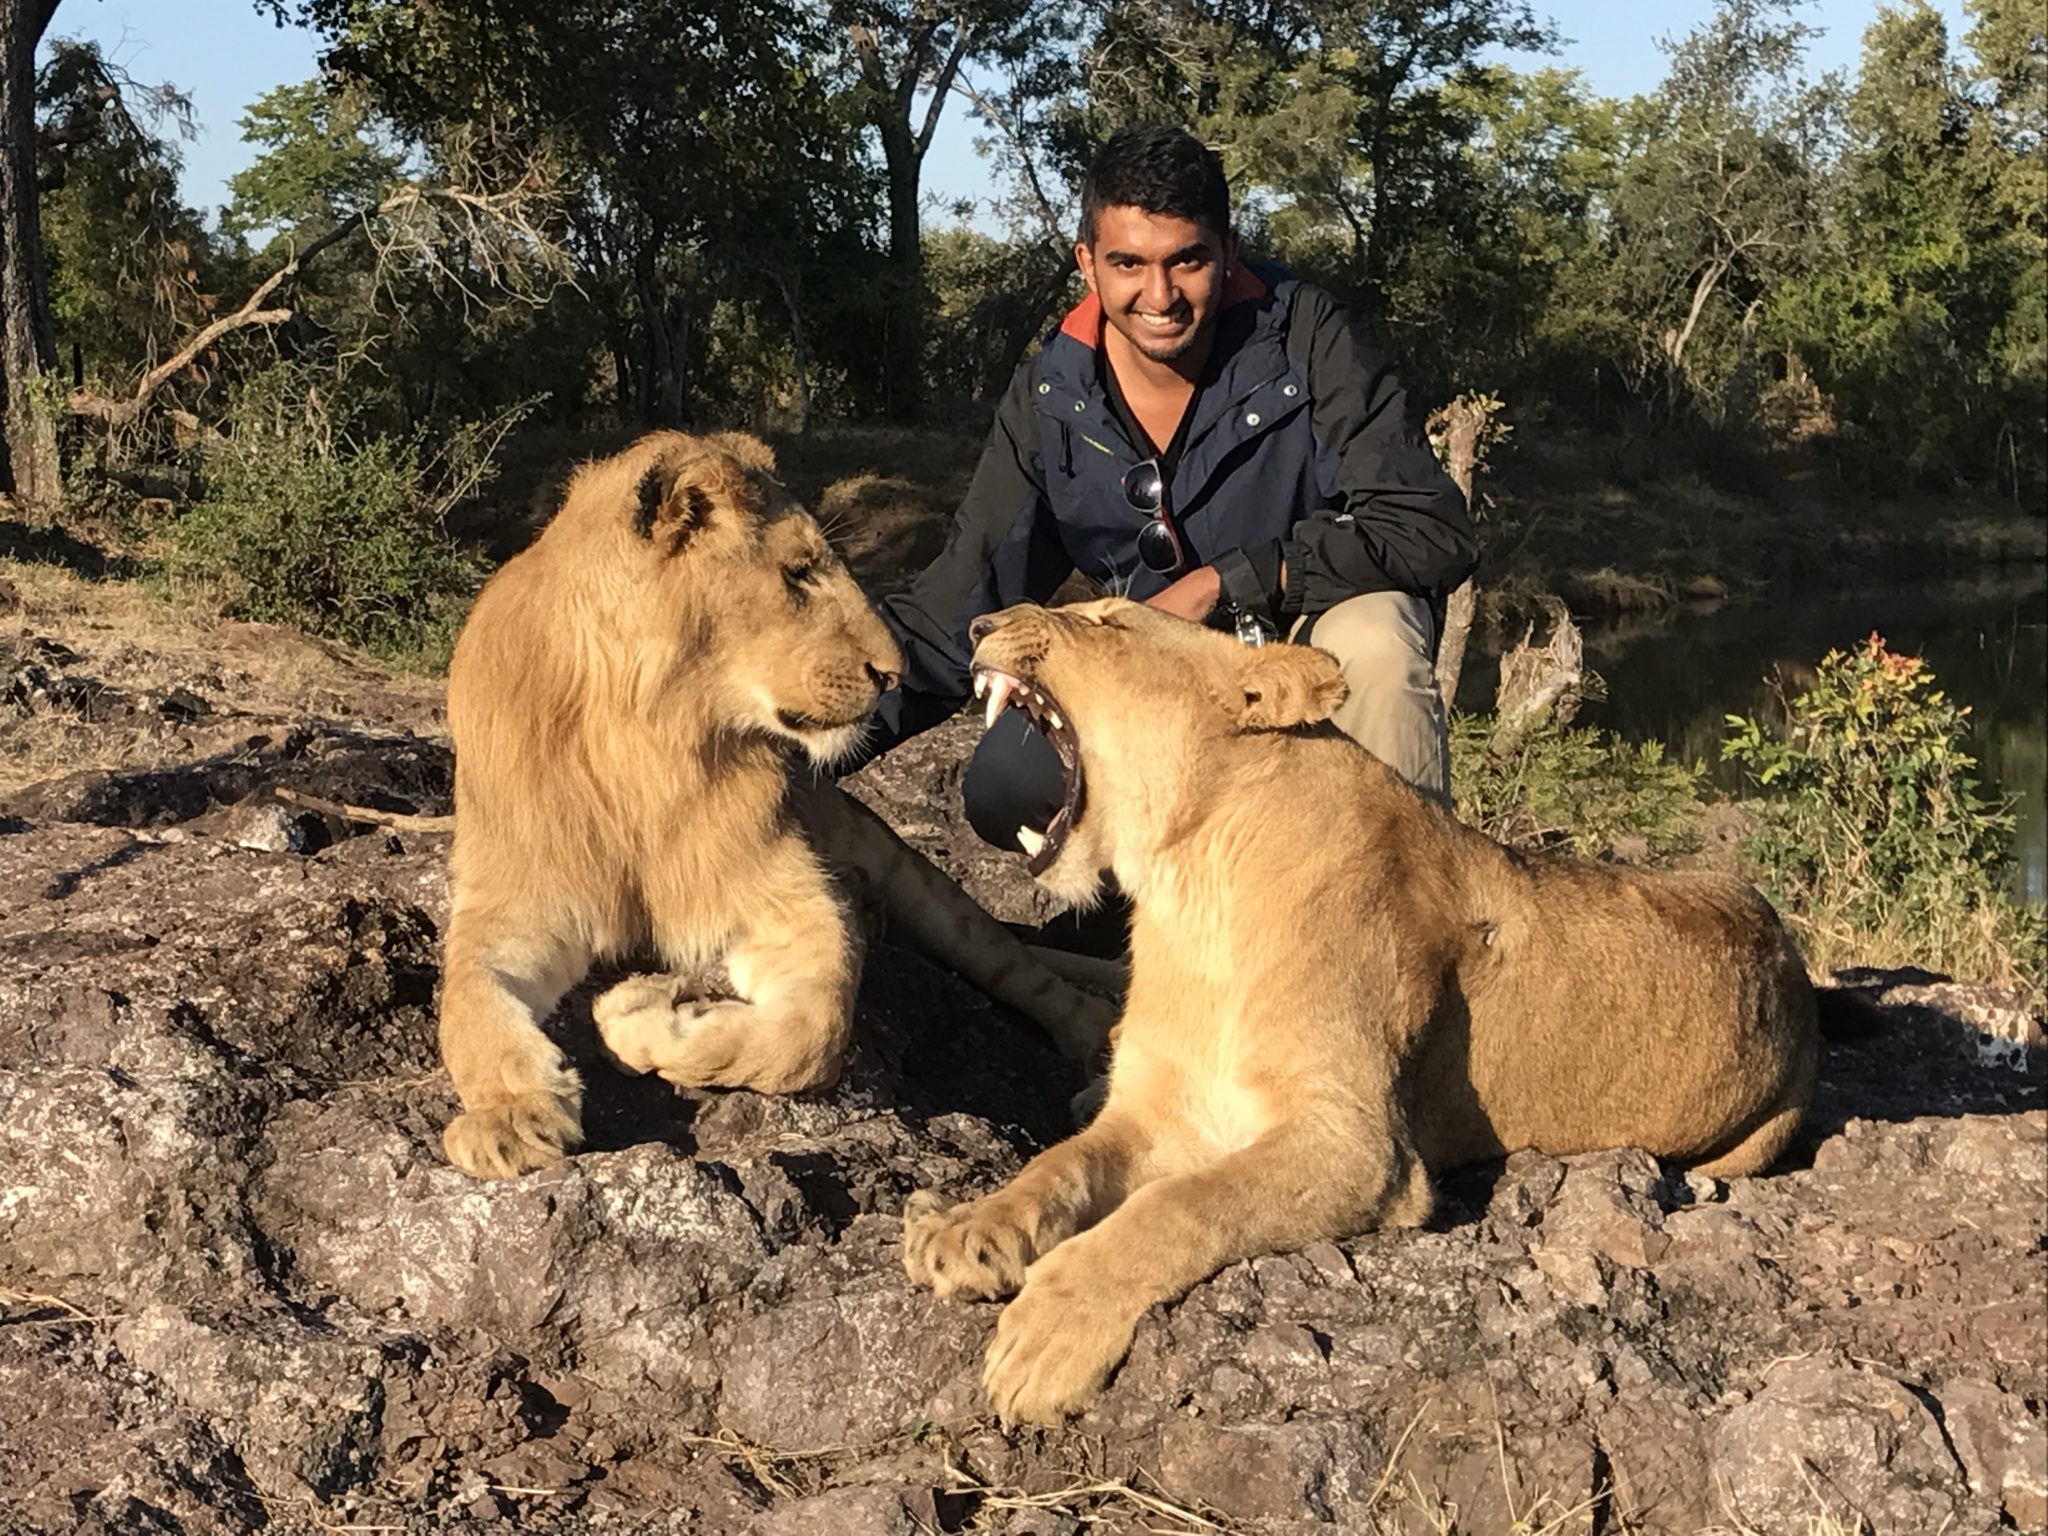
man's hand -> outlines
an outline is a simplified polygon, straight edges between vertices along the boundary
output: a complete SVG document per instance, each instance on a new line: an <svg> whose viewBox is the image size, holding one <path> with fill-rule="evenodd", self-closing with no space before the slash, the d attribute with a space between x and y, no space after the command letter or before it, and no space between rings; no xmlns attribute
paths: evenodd
<svg viewBox="0 0 2048 1536"><path fill-rule="evenodd" d="M1221 594L1219 574L1214 567L1205 565L1186 574L1146 601L1147 605L1195 623L1205 622L1218 604Z"/></svg>

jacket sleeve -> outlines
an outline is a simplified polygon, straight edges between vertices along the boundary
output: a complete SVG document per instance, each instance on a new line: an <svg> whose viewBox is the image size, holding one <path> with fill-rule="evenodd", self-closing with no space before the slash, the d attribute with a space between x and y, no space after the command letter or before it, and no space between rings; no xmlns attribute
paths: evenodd
<svg viewBox="0 0 2048 1536"><path fill-rule="evenodd" d="M1410 418L1406 394L1389 361L1356 332L1333 298L1316 288L1303 287L1290 328L1289 352L1308 374L1315 436L1338 457L1339 505L1316 511L1298 523L1280 549L1287 579L1279 610L1285 616L1320 613L1353 596L1372 591L1400 591L1439 600L1473 573L1478 549L1464 498L1442 467L1418 424Z"/></svg>
<svg viewBox="0 0 2048 1536"><path fill-rule="evenodd" d="M970 693L968 627L974 618L1018 602L1048 600L1073 568L1058 536L1047 500L1037 421L1031 394L1033 367L1028 361L1018 372L1001 405L966 496L955 517L945 547L905 591L878 604L905 657L903 684L882 698L867 739L857 756L835 771L846 773L955 713Z"/></svg>

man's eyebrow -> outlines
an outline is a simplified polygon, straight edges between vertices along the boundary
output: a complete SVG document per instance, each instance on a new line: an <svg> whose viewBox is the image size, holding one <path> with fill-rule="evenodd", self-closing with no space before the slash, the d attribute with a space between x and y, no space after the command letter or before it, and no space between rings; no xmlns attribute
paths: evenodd
<svg viewBox="0 0 2048 1536"><path fill-rule="evenodd" d="M1169 254L1163 261L1169 266L1189 261L1214 258L1215 253L1206 241L1196 241ZM1103 259L1116 262L1130 261L1143 263L1146 258L1136 253L1112 249L1104 253Z"/></svg>

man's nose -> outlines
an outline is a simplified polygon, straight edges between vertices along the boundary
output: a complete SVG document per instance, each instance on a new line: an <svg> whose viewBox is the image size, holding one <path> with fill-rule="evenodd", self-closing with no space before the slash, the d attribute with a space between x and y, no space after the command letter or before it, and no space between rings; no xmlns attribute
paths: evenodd
<svg viewBox="0 0 2048 1536"><path fill-rule="evenodd" d="M1171 308L1176 301L1176 291L1166 268L1162 265L1146 266L1143 283L1142 296L1148 309L1155 313L1164 313Z"/></svg>

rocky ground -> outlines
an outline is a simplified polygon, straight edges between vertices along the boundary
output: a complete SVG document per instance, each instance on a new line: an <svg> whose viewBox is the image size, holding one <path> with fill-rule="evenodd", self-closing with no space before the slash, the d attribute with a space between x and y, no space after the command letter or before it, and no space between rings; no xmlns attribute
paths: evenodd
<svg viewBox="0 0 2048 1536"><path fill-rule="evenodd" d="M432 1040L446 839L342 822L277 800L273 787L429 815L447 810L449 763L431 688L363 679L325 694L303 680L260 707L219 634L152 667L32 593L0 620L0 717L87 744L124 733L96 767L0 788L0 1531L629 1531L831 1533L1159 1531L1921 1533L2048 1529L2048 1062L2037 1023L1990 993L1907 972L1861 974L1883 1026L1828 1050L1811 1128L1773 1175L1727 1186L1670 1175L1636 1151L1477 1169L1452 1178L1435 1224L1235 1266L1151 1318L1099 1407L1063 1433L1005 1432L988 1418L977 1369L997 1308L936 1302L901 1274L897 1218L910 1191L985 1192L1064 1127L1069 1071L1032 1033L920 959L883 942L871 953L853 1060L839 1089L817 1098L676 1097L592 1060L586 992L556 1022L589 1071L591 1148L558 1169L504 1184L475 1183L441 1160L437 1132L454 1107ZM871 768L856 787L1006 918L1043 917L1019 871L954 826L959 730Z"/></svg>

